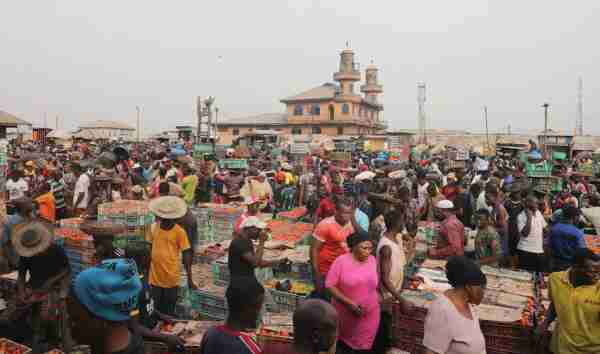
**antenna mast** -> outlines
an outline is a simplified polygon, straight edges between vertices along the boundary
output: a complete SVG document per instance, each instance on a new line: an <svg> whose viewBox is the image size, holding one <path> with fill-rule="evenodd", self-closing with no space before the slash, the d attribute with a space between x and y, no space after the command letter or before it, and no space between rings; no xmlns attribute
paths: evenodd
<svg viewBox="0 0 600 354"><path fill-rule="evenodd" d="M576 131L576 135L583 135L584 126L583 107L583 80L581 76L578 78L577 99L577 110Z"/></svg>
<svg viewBox="0 0 600 354"><path fill-rule="evenodd" d="M418 103L418 131L420 143L425 144L427 143L427 139L426 132L427 129L426 124L426 120L425 107L424 107L426 99L426 83L417 83L418 91L418 95L417 99Z"/></svg>

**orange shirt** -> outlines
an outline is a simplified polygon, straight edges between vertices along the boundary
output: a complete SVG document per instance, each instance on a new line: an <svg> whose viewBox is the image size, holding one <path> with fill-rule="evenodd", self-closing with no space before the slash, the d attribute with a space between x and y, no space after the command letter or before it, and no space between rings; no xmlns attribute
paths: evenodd
<svg viewBox="0 0 600 354"><path fill-rule="evenodd" d="M39 206L38 213L40 217L45 219L51 222L55 222L56 217L56 213L55 200L52 193L48 192L39 196L35 200Z"/></svg>
<svg viewBox="0 0 600 354"><path fill-rule="evenodd" d="M328 272L331 266L337 257L348 252L349 250L346 243L346 238L354 232L351 222L344 226L338 224L334 216L332 216L321 221L315 229L313 237L323 243L319 253L318 265L319 271L324 277Z"/></svg>

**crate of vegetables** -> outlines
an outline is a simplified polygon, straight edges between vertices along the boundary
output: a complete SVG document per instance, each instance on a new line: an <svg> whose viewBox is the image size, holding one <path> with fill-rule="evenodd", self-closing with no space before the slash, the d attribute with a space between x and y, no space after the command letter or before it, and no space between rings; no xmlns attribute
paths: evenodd
<svg viewBox="0 0 600 354"><path fill-rule="evenodd" d="M308 283L289 279L285 280L271 279L265 283L265 286L269 292L274 302L280 311L286 311L293 312L301 301L303 301L314 289L312 285Z"/></svg>
<svg viewBox="0 0 600 354"><path fill-rule="evenodd" d="M0 354L28 354L32 352L32 349L30 348L5 338L0 338Z"/></svg>
<svg viewBox="0 0 600 354"><path fill-rule="evenodd" d="M288 211L284 211L277 214L279 218L291 221L297 221L301 218L307 214L307 208L305 207L298 207Z"/></svg>

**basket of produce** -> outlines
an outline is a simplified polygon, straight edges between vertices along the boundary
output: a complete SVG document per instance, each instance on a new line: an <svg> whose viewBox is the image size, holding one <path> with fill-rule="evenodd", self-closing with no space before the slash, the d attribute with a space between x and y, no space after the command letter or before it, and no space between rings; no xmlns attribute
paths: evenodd
<svg viewBox="0 0 600 354"><path fill-rule="evenodd" d="M296 221L298 220L307 214L307 208L305 207L298 207L288 211L284 211L277 214L279 218L286 219L292 221Z"/></svg>
<svg viewBox="0 0 600 354"><path fill-rule="evenodd" d="M32 352L32 349L30 348L5 338L0 338L0 353L5 354L28 354Z"/></svg>

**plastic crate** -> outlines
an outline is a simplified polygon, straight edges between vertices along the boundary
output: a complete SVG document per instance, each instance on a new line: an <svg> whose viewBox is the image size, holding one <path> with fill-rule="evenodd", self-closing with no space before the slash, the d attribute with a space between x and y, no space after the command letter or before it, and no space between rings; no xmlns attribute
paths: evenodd
<svg viewBox="0 0 600 354"><path fill-rule="evenodd" d="M213 279L214 284L220 286L227 286L230 281L230 274L227 263L217 262L213 262L211 267L212 271Z"/></svg>
<svg viewBox="0 0 600 354"><path fill-rule="evenodd" d="M247 169L248 167L248 163L246 159L224 159L219 161L219 167L223 169Z"/></svg>
<svg viewBox="0 0 600 354"><path fill-rule="evenodd" d="M552 165L549 161L545 161L535 164L531 163L527 163L526 166L526 173L528 177L547 177L551 176L552 170Z"/></svg>
<svg viewBox="0 0 600 354"><path fill-rule="evenodd" d="M549 176L550 177L529 177L529 181L532 187L546 192L558 192L562 190L563 185L563 181L561 178Z"/></svg>
<svg viewBox="0 0 600 354"><path fill-rule="evenodd" d="M306 299L306 296L302 296L287 292L277 290L272 288L268 288L268 290L273 299L275 303L279 308L280 311L286 311L293 312L302 300Z"/></svg>

